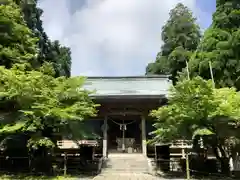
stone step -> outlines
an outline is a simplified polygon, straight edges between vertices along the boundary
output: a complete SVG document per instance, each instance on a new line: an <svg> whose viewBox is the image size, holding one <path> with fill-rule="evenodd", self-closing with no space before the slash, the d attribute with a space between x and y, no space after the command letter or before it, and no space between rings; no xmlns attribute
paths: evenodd
<svg viewBox="0 0 240 180"><path fill-rule="evenodd" d="M160 178L147 174L139 173L131 173L133 172L129 173L125 172L123 173L122 173L102 174L98 176L95 177L94 180L160 180Z"/></svg>
<svg viewBox="0 0 240 180"><path fill-rule="evenodd" d="M117 173L121 172L138 173L147 173L148 171L148 162L146 157L141 154L112 154L110 155L109 156L107 162L106 161L107 166L103 171L106 173Z"/></svg>
<svg viewBox="0 0 240 180"><path fill-rule="evenodd" d="M147 174L151 174L147 171L135 171L137 170L132 171L120 170L113 170L109 171L102 171L102 173L107 174L105 173L109 174L113 174L116 173L114 174L121 173L137 173L140 174L140 173L144 174L142 173Z"/></svg>
<svg viewBox="0 0 240 180"><path fill-rule="evenodd" d="M133 166L125 165L123 166L112 166L105 168L108 169L148 169L148 168L147 164L146 166Z"/></svg>
<svg viewBox="0 0 240 180"><path fill-rule="evenodd" d="M103 170L104 171L111 172L115 171L113 172L117 171L115 172L122 172L122 171L126 172L124 171L129 172L148 172L148 168L108 168Z"/></svg>
<svg viewBox="0 0 240 180"><path fill-rule="evenodd" d="M102 171L111 172L120 172L124 171L125 173L125 171L128 172L146 172L147 174L148 170L149 169L129 169L125 168L127 169L105 169Z"/></svg>
<svg viewBox="0 0 240 180"><path fill-rule="evenodd" d="M129 170L129 168L134 169L146 169L149 167L147 166L133 166L125 165L123 166L113 166L105 168L107 169L124 169L128 168Z"/></svg>

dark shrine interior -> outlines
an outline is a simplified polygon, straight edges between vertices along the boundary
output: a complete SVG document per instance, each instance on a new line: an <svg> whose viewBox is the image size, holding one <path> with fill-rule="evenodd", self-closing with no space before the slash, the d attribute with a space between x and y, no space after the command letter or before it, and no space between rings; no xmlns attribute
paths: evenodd
<svg viewBox="0 0 240 180"><path fill-rule="evenodd" d="M124 137L127 138L134 138L135 140L135 144L137 145L141 145L141 117L136 115L126 115L128 116L120 115L115 115L113 116L109 116L108 119L108 141L109 149L115 149L117 148L117 144L116 139L118 138L122 138L123 136L123 125L121 128L121 124L126 124L126 128L124 131Z"/></svg>

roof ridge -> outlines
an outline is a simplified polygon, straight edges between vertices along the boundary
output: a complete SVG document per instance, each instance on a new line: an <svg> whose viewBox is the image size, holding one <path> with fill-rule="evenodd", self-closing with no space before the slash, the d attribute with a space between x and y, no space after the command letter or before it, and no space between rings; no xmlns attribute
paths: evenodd
<svg viewBox="0 0 240 180"><path fill-rule="evenodd" d="M134 79L147 78L145 79L150 78L169 78L169 75L144 75L146 76L142 75L144 76L88 76L85 78L92 79Z"/></svg>

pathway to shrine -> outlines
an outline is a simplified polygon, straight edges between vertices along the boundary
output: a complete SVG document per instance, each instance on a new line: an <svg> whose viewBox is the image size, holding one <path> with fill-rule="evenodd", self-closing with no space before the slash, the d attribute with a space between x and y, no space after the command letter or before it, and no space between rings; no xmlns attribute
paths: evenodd
<svg viewBox="0 0 240 180"><path fill-rule="evenodd" d="M147 174L139 173L117 173L115 174L103 174L95 177L93 180L161 180L164 178L155 177Z"/></svg>
<svg viewBox="0 0 240 180"><path fill-rule="evenodd" d="M95 180L160 180L164 178L157 177L149 174L149 168L147 159L144 155L140 154L110 154L108 158L107 164L107 168L103 169L102 173L92 179Z"/></svg>

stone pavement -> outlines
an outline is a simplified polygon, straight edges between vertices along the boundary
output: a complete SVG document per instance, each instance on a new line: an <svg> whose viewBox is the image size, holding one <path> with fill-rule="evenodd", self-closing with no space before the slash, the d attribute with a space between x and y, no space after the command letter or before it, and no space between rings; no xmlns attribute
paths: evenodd
<svg viewBox="0 0 240 180"><path fill-rule="evenodd" d="M163 178L161 178L152 176L152 175L141 173L126 173L122 172L120 173L108 173L104 174L104 173L99 175L92 179L95 180L159 180Z"/></svg>

